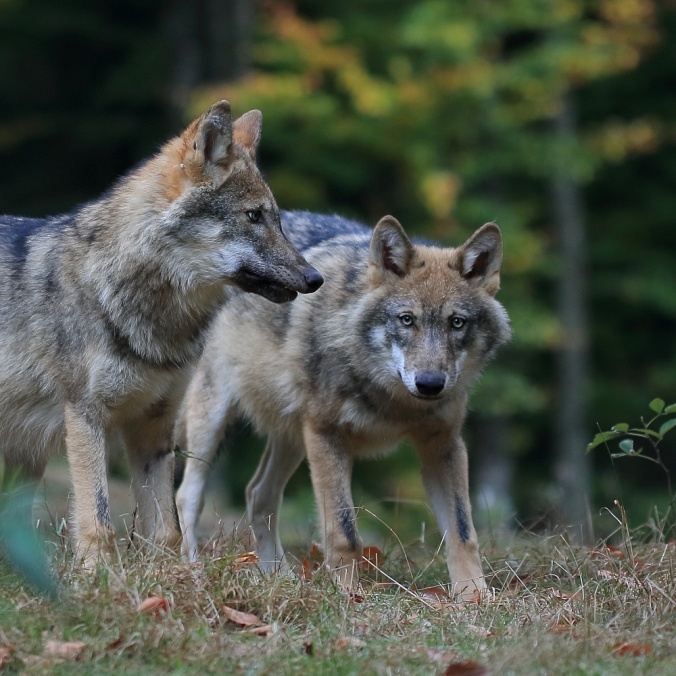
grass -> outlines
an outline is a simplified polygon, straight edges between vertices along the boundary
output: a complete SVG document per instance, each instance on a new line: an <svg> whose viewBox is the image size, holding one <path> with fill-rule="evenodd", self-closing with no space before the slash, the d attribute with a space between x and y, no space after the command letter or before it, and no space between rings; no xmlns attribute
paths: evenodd
<svg viewBox="0 0 676 676"><path fill-rule="evenodd" d="M185 564L172 552L120 548L108 564L88 573L75 568L63 540L52 541L50 558L62 592L53 601L38 594L6 565L0 562L0 668L7 672L71 674L156 673L332 674L570 674L676 674L676 545L667 543L640 545L624 528L622 547L577 548L560 536L525 536L504 547L484 547L484 567L495 595L479 604L456 604L447 595L445 563L437 550L395 541L376 569L365 570L359 595L344 595L324 572L291 578L262 576L245 555L250 546L245 537L220 535L211 542L200 564ZM139 611L142 601L157 596L155 611ZM232 609L247 613L245 625L231 621Z"/></svg>

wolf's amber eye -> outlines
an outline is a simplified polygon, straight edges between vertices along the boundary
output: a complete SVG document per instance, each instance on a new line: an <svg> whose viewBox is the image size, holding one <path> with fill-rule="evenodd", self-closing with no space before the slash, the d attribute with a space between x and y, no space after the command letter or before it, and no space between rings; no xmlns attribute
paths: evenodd
<svg viewBox="0 0 676 676"><path fill-rule="evenodd" d="M403 326L408 327L412 326L414 323L414 319L412 315L407 313L404 313L399 316L400 321Z"/></svg>
<svg viewBox="0 0 676 676"><path fill-rule="evenodd" d="M453 316L451 319L451 325L453 329L460 329L464 326L466 322L465 318L464 318L460 316Z"/></svg>
<svg viewBox="0 0 676 676"><path fill-rule="evenodd" d="M262 213L261 215L261 210L250 210L246 212L246 214L251 223L256 223L260 220Z"/></svg>

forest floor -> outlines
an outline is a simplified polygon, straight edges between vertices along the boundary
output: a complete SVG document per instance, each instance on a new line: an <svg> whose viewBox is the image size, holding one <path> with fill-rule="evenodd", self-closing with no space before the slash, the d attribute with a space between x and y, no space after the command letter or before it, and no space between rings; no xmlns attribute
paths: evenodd
<svg viewBox="0 0 676 676"><path fill-rule="evenodd" d="M88 572L75 568L66 543L68 534L59 516L64 504L46 493L45 522L56 517L45 547L58 588L56 595L41 594L0 559L0 672L74 674L163 673L332 674L676 674L676 544L667 542L641 543L620 523L616 546L574 547L559 535L524 535L499 546L485 543L482 551L491 595L477 603L457 603L450 596L443 554L418 542L402 543L392 531L390 541L369 549L371 563L365 563L359 592L345 595L316 564L318 553L309 540L295 546L296 577L260 575L248 536L232 527L240 517L220 518L216 509L208 510L202 529L216 534L206 544L200 563L188 565L172 552L130 549L122 536L111 562ZM129 489L123 485L110 490L115 504L117 492ZM52 482L68 478L55 469Z"/></svg>

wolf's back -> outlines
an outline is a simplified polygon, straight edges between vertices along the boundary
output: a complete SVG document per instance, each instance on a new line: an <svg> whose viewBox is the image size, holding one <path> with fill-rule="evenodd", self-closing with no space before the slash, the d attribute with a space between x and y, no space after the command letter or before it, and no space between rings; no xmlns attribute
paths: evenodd
<svg viewBox="0 0 676 676"><path fill-rule="evenodd" d="M282 211L281 214L283 230L295 247L302 251L324 243L334 238L349 235L363 235L367 243L370 236L371 230L359 222L336 215L323 215L302 211Z"/></svg>

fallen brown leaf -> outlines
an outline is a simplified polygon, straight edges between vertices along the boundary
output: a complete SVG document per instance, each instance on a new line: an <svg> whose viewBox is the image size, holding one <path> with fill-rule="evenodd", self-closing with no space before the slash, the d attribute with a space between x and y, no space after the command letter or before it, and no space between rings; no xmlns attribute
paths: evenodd
<svg viewBox="0 0 676 676"><path fill-rule="evenodd" d="M364 648L367 645L365 641L356 637L343 637L336 640L336 647L343 649L347 649L351 648L360 649Z"/></svg>
<svg viewBox="0 0 676 676"><path fill-rule="evenodd" d="M432 601L451 602L452 600L444 587L440 586L434 586L417 590L417 594L427 601Z"/></svg>
<svg viewBox="0 0 676 676"><path fill-rule="evenodd" d="M637 657L646 655L650 653L651 649L648 645L628 642L630 643L616 643L613 647L612 651L615 655L622 656L630 656Z"/></svg>
<svg viewBox="0 0 676 676"><path fill-rule="evenodd" d="M321 551L317 543L313 543L309 556L301 558L302 570L302 575L304 579L311 579L320 566L323 558Z"/></svg>
<svg viewBox="0 0 676 676"><path fill-rule="evenodd" d="M378 547L372 546L367 546L363 548L362 553L363 560L362 565L367 568L371 566L380 567L383 561L383 555L381 551Z"/></svg>
<svg viewBox="0 0 676 676"><path fill-rule="evenodd" d="M43 653L45 656L71 660L78 660L87 645L86 643L75 641L68 642L52 640L47 640L44 645L44 651Z"/></svg>
<svg viewBox="0 0 676 676"><path fill-rule="evenodd" d="M231 565L236 568L259 563L261 558L254 552L252 551L238 557L232 561Z"/></svg>
<svg viewBox="0 0 676 676"><path fill-rule="evenodd" d="M351 590L347 593L349 593L350 600L354 602L355 603L362 603L364 600L364 596L360 593L356 591Z"/></svg>
<svg viewBox="0 0 676 676"><path fill-rule="evenodd" d="M619 548L611 545L602 545L604 546L597 547L591 550L591 554L592 558L611 558L624 559L626 554Z"/></svg>
<svg viewBox="0 0 676 676"><path fill-rule="evenodd" d="M157 615L168 611L168 603L163 597L151 596L142 601L137 608L137 612L149 615Z"/></svg>
<svg viewBox="0 0 676 676"><path fill-rule="evenodd" d="M0 670L6 666L14 660L14 652L12 648L8 646L0 646Z"/></svg>
<svg viewBox="0 0 676 676"><path fill-rule="evenodd" d="M491 673L488 668L472 660L468 660L466 661L450 663L444 672L445 676L490 676Z"/></svg>
<svg viewBox="0 0 676 676"><path fill-rule="evenodd" d="M227 618L233 623L248 627L259 626L263 624L261 620L256 615L240 611L226 605L223 606L223 611Z"/></svg>
<svg viewBox="0 0 676 676"><path fill-rule="evenodd" d="M108 650L115 650L119 648L123 645L125 639L123 635L121 633L118 638L113 641L106 646Z"/></svg>
<svg viewBox="0 0 676 676"><path fill-rule="evenodd" d="M556 589L552 587L549 587L543 590L544 593L552 598L555 598L559 600L568 600L574 597L576 595L560 590Z"/></svg>
<svg viewBox="0 0 676 676"><path fill-rule="evenodd" d="M257 635L263 636L267 636L274 633L274 629L273 625L269 624L265 624L263 625L254 627L248 630L248 632Z"/></svg>

